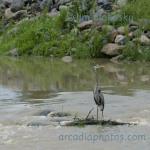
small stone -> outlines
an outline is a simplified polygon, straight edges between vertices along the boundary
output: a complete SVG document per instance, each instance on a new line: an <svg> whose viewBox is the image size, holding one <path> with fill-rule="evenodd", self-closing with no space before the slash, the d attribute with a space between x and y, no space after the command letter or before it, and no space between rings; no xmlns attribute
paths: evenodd
<svg viewBox="0 0 150 150"><path fill-rule="evenodd" d="M119 55L114 57L110 60L112 61L110 62L117 63L121 60L123 59L123 55Z"/></svg>
<svg viewBox="0 0 150 150"><path fill-rule="evenodd" d="M67 63L71 63L73 60L71 56L64 56L62 59L63 62Z"/></svg>
<svg viewBox="0 0 150 150"><path fill-rule="evenodd" d="M121 51L123 48L124 47L117 44L111 43L110 43L106 45L102 48L101 52L109 56L115 56L119 55Z"/></svg>
<svg viewBox="0 0 150 150"><path fill-rule="evenodd" d="M78 27L81 31L87 29L91 28L93 24L93 21L91 20L87 21L84 21L79 24Z"/></svg>
<svg viewBox="0 0 150 150"><path fill-rule="evenodd" d="M150 79L150 77L147 75L142 75L141 77L141 81L144 82L148 82Z"/></svg>
<svg viewBox="0 0 150 150"><path fill-rule="evenodd" d="M116 43L120 45L124 45L126 42L126 37L122 35L117 35L115 40L115 44Z"/></svg>
<svg viewBox="0 0 150 150"><path fill-rule="evenodd" d="M150 45L150 40L147 36L143 35L141 35L140 40L141 44L146 45Z"/></svg>
<svg viewBox="0 0 150 150"><path fill-rule="evenodd" d="M7 53L8 56L17 57L19 56L18 51L18 50L19 49L15 48L11 50Z"/></svg>
<svg viewBox="0 0 150 150"><path fill-rule="evenodd" d="M139 24L136 22L131 22L129 25L129 31L134 31L138 29L139 28Z"/></svg>
<svg viewBox="0 0 150 150"><path fill-rule="evenodd" d="M144 33L149 39L150 37L150 31L144 31Z"/></svg>

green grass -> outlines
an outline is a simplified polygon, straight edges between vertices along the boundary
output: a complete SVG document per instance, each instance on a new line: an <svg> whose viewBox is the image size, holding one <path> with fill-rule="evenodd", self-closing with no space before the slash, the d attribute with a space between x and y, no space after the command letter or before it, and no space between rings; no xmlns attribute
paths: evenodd
<svg viewBox="0 0 150 150"><path fill-rule="evenodd" d="M150 1L148 0L129 0L128 4L124 7L122 11L126 14L125 15L132 18L132 16L134 20L143 19L150 19Z"/></svg>
<svg viewBox="0 0 150 150"><path fill-rule="evenodd" d="M138 60L143 61L150 61L150 47L142 46L139 44L128 43L125 47L123 53L124 58L128 60L134 61Z"/></svg>
<svg viewBox="0 0 150 150"><path fill-rule="evenodd" d="M68 8L64 7L61 11L59 16L55 17L50 17L44 14L39 17L29 20L24 20L17 24L9 23L11 25L4 29L3 23L0 21L0 55L5 55L9 51L15 48L17 48L19 55L44 56L50 56L61 57L65 55L71 55L77 58L102 57L101 50L105 42L106 44L109 40L105 31L99 31L93 28L81 32L77 27L80 19L85 15L92 17L92 13L94 12L95 8L95 4L96 0L89 1L83 0L85 1L77 0L73 0L73 5ZM142 19L150 19L150 0L130 0L126 6L122 8L121 12L117 12L110 13L110 17L118 15L118 19L111 19L116 21L111 23L108 16L107 24L111 24L115 26L115 27L127 25L132 19L136 21ZM138 45L134 45L127 44L124 49L123 54L126 59L135 60L145 60L150 61L150 51L148 46L144 47ZM145 29L150 29L150 24L144 23L142 20L142 24L137 34L137 39Z"/></svg>
<svg viewBox="0 0 150 150"><path fill-rule="evenodd" d="M19 53L19 55L25 55L50 56L52 55L56 57L61 57L65 55L73 55L73 56L78 58L93 57L100 55L99 53L101 46L102 48L101 40L102 42L102 37L100 32L94 29L84 32L79 32L79 31L76 27L70 28L68 28L69 24L66 20L67 20L67 15L68 15L66 10L62 10L60 16L56 17L50 17L46 15L43 15L33 20L26 20L16 25L15 25L10 29L6 30L6 32L3 32L0 38L0 54L4 54L11 50L12 49L17 48ZM89 43L90 41L90 45L89 47Z"/></svg>

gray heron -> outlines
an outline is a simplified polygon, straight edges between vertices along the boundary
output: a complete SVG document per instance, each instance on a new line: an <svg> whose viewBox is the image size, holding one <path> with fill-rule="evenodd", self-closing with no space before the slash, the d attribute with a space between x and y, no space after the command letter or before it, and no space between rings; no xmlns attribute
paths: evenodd
<svg viewBox="0 0 150 150"><path fill-rule="evenodd" d="M94 68L96 76L96 86L93 92L94 100L97 106L97 119L98 121L98 116L99 108L102 113L102 119L104 117L103 114L105 103L103 94L101 88L99 84L98 79L97 69L104 67L102 66L97 65L95 66L94 67Z"/></svg>

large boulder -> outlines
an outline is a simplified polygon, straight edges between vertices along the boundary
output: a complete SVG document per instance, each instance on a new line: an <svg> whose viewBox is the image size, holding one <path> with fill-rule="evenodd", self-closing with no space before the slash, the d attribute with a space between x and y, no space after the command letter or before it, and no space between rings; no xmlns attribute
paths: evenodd
<svg viewBox="0 0 150 150"><path fill-rule="evenodd" d="M11 19L12 18L14 14L11 10L12 9L8 8L5 10L5 14L4 15L6 19Z"/></svg>
<svg viewBox="0 0 150 150"><path fill-rule="evenodd" d="M23 9L24 5L24 1L22 0L13 0L11 6L11 10L12 12L16 12L22 9Z"/></svg>
<svg viewBox="0 0 150 150"><path fill-rule="evenodd" d="M5 14L4 15L6 19L10 19L19 20L27 15L27 11L26 10L22 10L15 12L15 13L11 11L11 8L7 8L5 11Z"/></svg>
<svg viewBox="0 0 150 150"><path fill-rule="evenodd" d="M120 54L122 49L123 49L123 46L121 46L117 44L111 43L106 44L102 49L101 52L105 54L106 55L111 56L113 56L111 57L116 56Z"/></svg>

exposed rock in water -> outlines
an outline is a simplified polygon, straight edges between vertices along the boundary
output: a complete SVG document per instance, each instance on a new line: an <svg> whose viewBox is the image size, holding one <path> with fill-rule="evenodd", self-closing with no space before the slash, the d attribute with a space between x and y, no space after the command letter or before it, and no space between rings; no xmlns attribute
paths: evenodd
<svg viewBox="0 0 150 150"><path fill-rule="evenodd" d="M19 56L18 51L18 50L19 49L15 48L6 53L6 55L14 57L18 57Z"/></svg>
<svg viewBox="0 0 150 150"><path fill-rule="evenodd" d="M123 48L124 47L117 44L111 43L110 43L106 45L102 48L101 52L109 56L115 56L119 55L121 51Z"/></svg>
<svg viewBox="0 0 150 150"><path fill-rule="evenodd" d="M142 75L140 79L142 82L149 82L150 80L150 79L149 75Z"/></svg>
<svg viewBox="0 0 150 150"><path fill-rule="evenodd" d="M110 60L112 61L110 62L117 63L121 60L123 59L123 55L119 55L114 57Z"/></svg>
<svg viewBox="0 0 150 150"><path fill-rule="evenodd" d="M49 113L49 116L52 117L64 117L71 116L70 113L64 112L53 112Z"/></svg>
<svg viewBox="0 0 150 150"><path fill-rule="evenodd" d="M71 56L64 56L62 59L63 62L67 63L71 63L73 60Z"/></svg>
<svg viewBox="0 0 150 150"><path fill-rule="evenodd" d="M109 126L117 126L120 125L118 126L123 125L135 125L137 124L131 123L121 122L109 120L99 120L99 121L92 119L78 119L80 120L68 121L60 122L60 125L65 126L79 126L90 125L94 125Z"/></svg>
<svg viewBox="0 0 150 150"><path fill-rule="evenodd" d="M52 110L44 110L36 114L38 116L47 116L48 114L52 112Z"/></svg>

